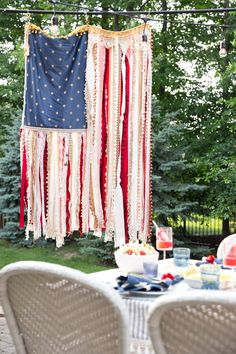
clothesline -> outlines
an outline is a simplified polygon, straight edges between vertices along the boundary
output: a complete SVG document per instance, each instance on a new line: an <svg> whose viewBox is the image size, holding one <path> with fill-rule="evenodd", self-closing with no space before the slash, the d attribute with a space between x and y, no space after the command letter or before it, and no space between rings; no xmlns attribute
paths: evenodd
<svg viewBox="0 0 236 354"><path fill-rule="evenodd" d="M123 11L110 9L106 10L86 7L75 4L66 3L56 0L49 0L53 5L53 10L29 9L16 9L0 8L0 13L8 13L15 14L13 13L32 14L52 14L55 16L56 14L61 15L96 15L94 16L102 15L118 17L118 16L127 17L135 19L144 21L146 23L149 21L155 22L176 23L185 25L215 28L235 28L236 26L227 24L218 25L211 23L202 23L187 21L179 21L167 19L168 18L160 19L149 17L152 15L172 15L185 14L218 13L224 13L235 12L236 8L218 8L198 9L176 10L143 11L143 5L139 10L129 11ZM60 10L56 10L56 5L60 5L79 9L76 11Z"/></svg>
<svg viewBox="0 0 236 354"><path fill-rule="evenodd" d="M219 8L197 9L173 10L143 11L145 10L137 11L139 10L130 11L98 10L100 9L90 10L89 11L85 10L72 11L66 10L57 10L56 13L63 15L85 15L83 14L92 15L97 15L102 14L110 16L122 16L131 15L129 16L138 15L164 15L162 14L171 15L184 14L219 13L223 13L236 12L236 6L231 8ZM31 9L20 9L0 8L0 12L5 13L16 13L49 14L53 14L56 12L53 10ZM66 4L72 7L74 4ZM64 3L58 3L62 5ZM79 5L78 8L82 8Z"/></svg>

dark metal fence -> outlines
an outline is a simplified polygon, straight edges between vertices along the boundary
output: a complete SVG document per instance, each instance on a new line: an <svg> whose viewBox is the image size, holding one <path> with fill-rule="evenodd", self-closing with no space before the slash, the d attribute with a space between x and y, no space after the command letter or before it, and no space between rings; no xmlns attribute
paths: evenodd
<svg viewBox="0 0 236 354"><path fill-rule="evenodd" d="M215 247L228 235L236 233L236 218L228 219L227 226L227 233L225 233L225 223L222 219L209 217L202 215L194 215L187 219L178 218L177 221L169 220L169 224L174 228L174 234L177 239L181 239L190 241L196 244L203 245L207 245Z"/></svg>
<svg viewBox="0 0 236 354"><path fill-rule="evenodd" d="M4 226L4 218L2 214L0 214L0 228L3 228Z"/></svg>
<svg viewBox="0 0 236 354"><path fill-rule="evenodd" d="M194 215L187 219L183 219L179 217L177 220L168 219L169 226L172 226L174 231L174 237L180 240L185 240L190 241L195 244L202 245L208 245L212 247L216 247L227 235L224 234L223 220L218 218L210 218L206 216L202 215ZM236 233L236 216L228 221L228 235ZM4 227L4 216L0 213L0 229Z"/></svg>

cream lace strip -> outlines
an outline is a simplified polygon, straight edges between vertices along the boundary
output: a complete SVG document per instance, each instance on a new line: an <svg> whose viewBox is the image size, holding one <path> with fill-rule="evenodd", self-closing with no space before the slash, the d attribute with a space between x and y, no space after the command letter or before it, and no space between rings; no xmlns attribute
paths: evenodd
<svg viewBox="0 0 236 354"><path fill-rule="evenodd" d="M140 106L141 102L140 95L140 82L142 74L141 69L141 61L140 48L138 47L132 52L131 61L131 92L129 124L130 136L130 149L129 147L130 153L129 157L130 159L129 184L129 231L130 239L133 241L137 240L138 234L139 229L140 231L140 223L138 217L138 196L140 193L140 189L138 189L138 185L140 185L140 181L138 179L138 163L139 159L138 150L139 146ZM136 83L134 86L134 82Z"/></svg>
<svg viewBox="0 0 236 354"><path fill-rule="evenodd" d="M43 234L47 238L52 238L56 240L57 247L64 245L64 238L67 234L66 225L67 212L66 208L67 202L67 174L70 159L71 169L71 174L69 186L69 191L71 198L68 207L70 219L70 233L79 229L79 225L80 199L81 195L80 186L81 182L80 177L81 145L83 139L86 146L86 133L77 132L69 133L57 132L37 131L27 128L23 128L21 135L21 146L25 146L27 159L27 170L28 188L27 192L28 214L28 223L26 229L27 236L29 235L29 231L33 231L35 240ZM45 171L48 175L48 188L47 192L48 200L44 199L44 175ZM44 170L44 152L46 141L48 154L47 163L47 171ZM46 203L49 206L45 214L45 207Z"/></svg>
<svg viewBox="0 0 236 354"><path fill-rule="evenodd" d="M72 133L71 136L72 143L71 162L71 170L70 189L71 193L70 208L71 217L70 221L70 232L73 232L73 230L78 230L80 226L79 224L80 202L81 198L80 177L80 171L79 167L81 163L81 151L82 139L82 135L77 133Z"/></svg>
<svg viewBox="0 0 236 354"><path fill-rule="evenodd" d="M121 115L118 122L118 147L117 151L118 155L118 158L116 170L116 184L114 200L114 227L115 233L114 237L115 243L115 247L119 247L125 244L125 232L124 209L124 202L123 204L124 199L121 184L120 173L121 175L121 146L122 142L123 122L125 110L126 92L125 93L126 74L125 57L123 54L121 64L121 72L123 85L122 90Z"/></svg>
<svg viewBox="0 0 236 354"><path fill-rule="evenodd" d="M101 147L101 123L102 107L103 85L103 81L105 65L105 48L102 44L101 46L88 46L88 55L89 65L91 62L91 67L87 64L87 72L86 76L88 84L92 89L90 92L92 92L93 96L91 99L92 104L90 112L90 120L92 131L92 142L91 153L92 157L91 162L91 187L92 191L91 196L91 205L90 205L94 219L94 229L101 229L104 225L104 217L103 213L101 196L100 187L100 169ZM92 66L93 72L91 69Z"/></svg>

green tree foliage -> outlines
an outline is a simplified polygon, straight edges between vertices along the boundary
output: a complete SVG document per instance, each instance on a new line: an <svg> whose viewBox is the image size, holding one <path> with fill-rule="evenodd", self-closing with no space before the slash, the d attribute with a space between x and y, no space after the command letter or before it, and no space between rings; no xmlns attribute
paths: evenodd
<svg viewBox="0 0 236 354"><path fill-rule="evenodd" d="M19 129L20 123L17 119L13 120L13 125L9 125L4 132L7 134L7 138L6 142L2 147L3 155L0 159L0 167L1 165L0 174L0 209L4 216L5 221L5 225L3 229L0 229L0 237L8 239L15 241L24 235L24 231L19 228L19 207L20 185L20 164L19 157L20 153L19 148ZM20 114L19 110L17 113Z"/></svg>
<svg viewBox="0 0 236 354"><path fill-rule="evenodd" d="M100 237L95 236L91 233L90 233L84 238L78 237L76 239L80 252L81 255L90 256L94 256L98 259L101 264L111 265L115 266L114 249L114 243L113 241L109 241L104 243L104 236Z"/></svg>
<svg viewBox="0 0 236 354"><path fill-rule="evenodd" d="M173 165L171 176L177 187L179 182L183 186L187 183L188 187L184 197L185 201L194 200L199 206L197 211L225 218L232 216L235 212L236 197L235 180L235 151L234 147L235 133L235 113L232 109L235 95L235 86L233 86L227 71L233 72L235 63L235 51L232 47L233 33L236 29L223 26L235 26L236 14L202 14L200 15L184 15L177 18L183 21L213 24L224 27L186 25L175 22L176 18L168 16L168 19L175 21L167 23L163 21L160 28L161 32L155 36L154 59L154 78L153 91L159 101L161 121L154 119L154 140L158 141L161 126L167 131L172 128L167 120L172 116L172 125L183 126L182 137L176 132L175 148L172 155L175 159L184 147L184 158L187 169L182 169L182 173ZM224 1L184 1L172 2L163 0L157 7L161 9L172 8L205 8L230 6ZM168 182L168 174L164 172L157 166L154 176L154 181L157 180L154 195L158 200L161 184L158 191L158 179L165 177L167 182L166 189L172 185ZM228 46L228 56L224 58L219 58L219 41L222 35L222 30ZM190 192L191 188L190 183L193 187L196 183L208 187ZM161 156L164 151L162 145L156 145L157 155ZM177 194L173 191L169 197L168 193L164 201L173 201L173 196ZM172 140L174 135L168 136L166 141L167 145L173 146ZM181 204L182 195L175 204L177 209ZM188 212L194 210L190 203ZM164 206L165 202L161 199L160 205ZM210 70L213 78L208 77Z"/></svg>
<svg viewBox="0 0 236 354"><path fill-rule="evenodd" d="M235 131L236 95L233 79L236 75L235 52L236 39L234 33L236 29L223 26L236 26L236 14L208 14L187 14L175 16L155 16L157 22L153 22L153 95L155 103L153 109L153 139L154 143L153 156L154 216L159 218L159 222L166 222L167 217L177 215L188 216L192 211L206 213L226 218L235 213L236 197L235 178L236 174ZM6 138L4 125L10 124L21 115L19 110L22 106L24 69L23 46L23 32L24 16L18 15L0 14L0 41L1 45L0 70L0 154L5 154L4 145ZM87 0L79 4L91 8L138 10L142 7L146 10L204 8L234 6L229 0L181 0L177 1L167 0L155 1L129 0L125 1ZM141 23L136 19L125 17L102 16L89 17L89 23L100 25L107 29L125 29ZM85 16L59 16L61 34L68 32L77 25L84 24ZM52 9L51 5L41 0L13 0L10 5L14 7ZM226 39L229 53L226 58L220 58L218 52L222 31ZM48 28L51 15L34 15L32 21L44 28ZM186 25L182 22L206 23L212 26L198 26L191 24ZM8 7L9 1L3 0L0 7ZM71 4L77 4L76 0L71 0Z"/></svg>
<svg viewBox="0 0 236 354"><path fill-rule="evenodd" d="M192 171L192 167L185 157L189 147L184 144L184 125L180 123L176 120L177 112L166 114L163 119L158 108L160 104L157 102L153 102L153 116L158 127L158 129L153 138L153 187L154 193L153 197L154 207L154 217L162 224L167 224L170 216L176 220L178 216L185 218L189 213L199 209L199 201L196 197L196 193L198 193L205 189L205 187L192 182L191 177Z"/></svg>

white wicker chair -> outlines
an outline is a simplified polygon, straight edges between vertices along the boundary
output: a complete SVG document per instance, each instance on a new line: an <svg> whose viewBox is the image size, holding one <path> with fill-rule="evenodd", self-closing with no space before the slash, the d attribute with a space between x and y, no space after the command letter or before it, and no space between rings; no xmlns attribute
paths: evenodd
<svg viewBox="0 0 236 354"><path fill-rule="evenodd" d="M110 286L91 280L82 272L61 266L47 263L26 261L14 263L3 268L0 274L0 299L15 346L18 354L60 354L64 353L71 354L128 354L128 324L125 309L119 296Z"/></svg>
<svg viewBox="0 0 236 354"><path fill-rule="evenodd" d="M223 239L219 245L217 251L217 258L222 259L224 257L225 253L225 247L227 243L231 243L236 245L236 234L231 234L233 235L230 235Z"/></svg>
<svg viewBox="0 0 236 354"><path fill-rule="evenodd" d="M232 292L228 292L216 290L195 290L175 295L167 295L160 298L156 301L150 309L148 320L148 327L154 349L156 354L231 354L236 353L236 294Z"/></svg>

